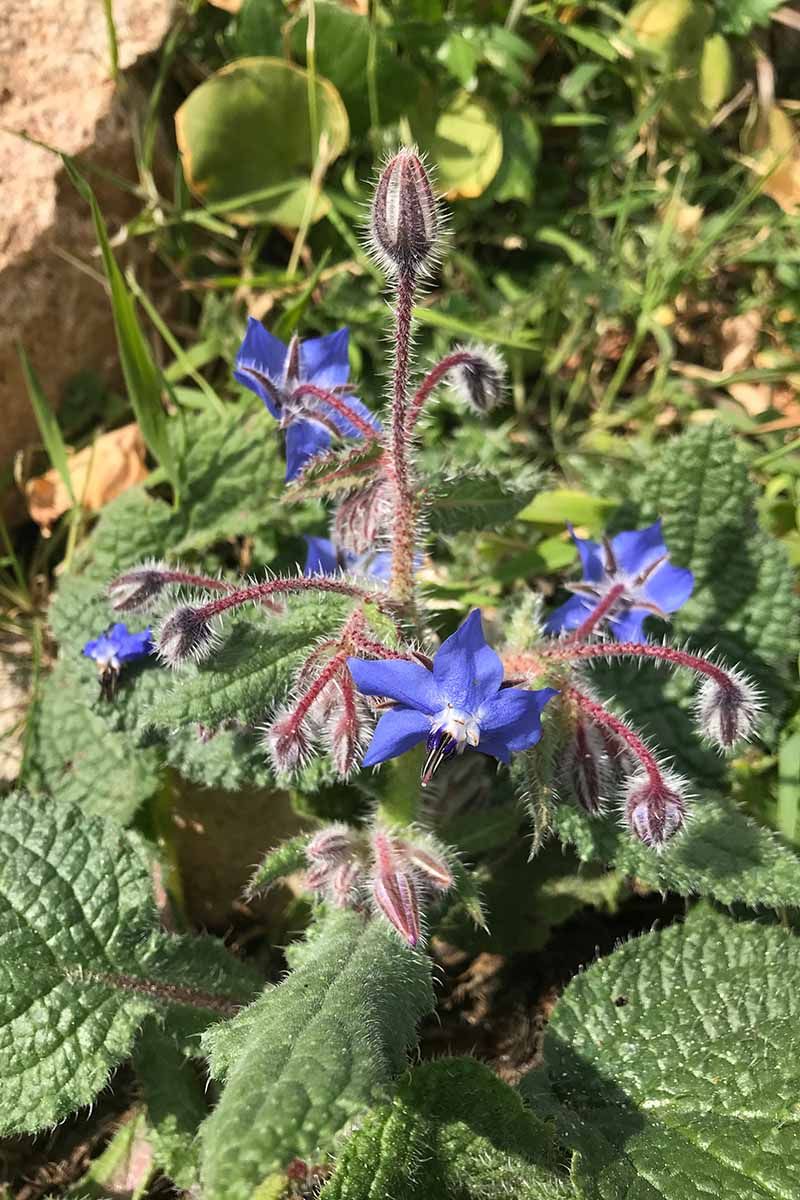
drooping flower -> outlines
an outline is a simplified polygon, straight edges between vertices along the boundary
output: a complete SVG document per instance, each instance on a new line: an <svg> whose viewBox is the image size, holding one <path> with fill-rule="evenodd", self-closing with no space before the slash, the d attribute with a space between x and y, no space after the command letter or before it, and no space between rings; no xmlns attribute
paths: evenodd
<svg viewBox="0 0 800 1200"><path fill-rule="evenodd" d="M359 690L366 695L385 697L396 703L380 718L362 765L370 766L399 755L425 740L429 752L421 782L426 785L443 761L470 748L508 763L512 754L534 745L541 736L540 712L555 690L547 687L536 691L503 686L503 665L497 653L485 642L479 609L473 610L455 633L446 640L434 656L432 671L420 663L394 660L368 661L349 657L348 666Z"/></svg>
<svg viewBox="0 0 800 1200"><path fill-rule="evenodd" d="M249 317L246 333L236 359L234 378L261 398L270 413L286 431L286 480L293 480L297 476L307 461L330 446L332 435L351 438L363 437L366 425L377 431L381 428L378 420L350 391L348 384L349 369L348 352L349 330L343 328L330 335L301 341L294 335L288 346L266 330L259 321ZM313 394L315 390L331 393L331 404Z"/></svg>
<svg viewBox="0 0 800 1200"><path fill-rule="evenodd" d="M583 580L566 586L575 594L552 613L544 627L549 634L579 628L604 601L610 605L602 617L607 629L619 642L645 642L643 623L648 614L663 618L679 609L691 596L695 578L690 570L673 566L669 561L669 552L663 540L661 524L659 520L642 530L622 532L610 539L604 538L601 543L577 537L571 525L569 529L578 550L583 568Z"/></svg>
<svg viewBox="0 0 800 1200"><path fill-rule="evenodd" d="M108 700L112 699L116 691L120 673L125 664L150 655L154 649L151 630L149 628L139 632L129 632L126 625L122 623L116 623L97 638L87 642L83 648L82 654L96 661L100 677L101 695Z"/></svg>

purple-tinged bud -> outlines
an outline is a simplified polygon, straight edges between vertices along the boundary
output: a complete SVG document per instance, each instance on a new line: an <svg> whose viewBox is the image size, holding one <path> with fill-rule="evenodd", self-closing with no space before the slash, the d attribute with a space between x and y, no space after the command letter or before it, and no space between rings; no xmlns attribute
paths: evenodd
<svg viewBox="0 0 800 1200"><path fill-rule="evenodd" d="M208 657L213 651L219 639L211 623L198 608L190 606L181 606L168 615L162 623L158 631L157 642L157 654L164 663L176 669L190 659L198 662Z"/></svg>
<svg viewBox="0 0 800 1200"><path fill-rule="evenodd" d="M390 525L392 492L384 481L379 481L347 497L338 506L333 516L332 535L335 544L343 550L359 556L374 548L377 541Z"/></svg>
<svg viewBox="0 0 800 1200"><path fill-rule="evenodd" d="M575 727L573 738L565 748L560 766L560 776L584 809L594 816L602 811L606 798L610 765L603 731L593 724L579 719Z"/></svg>
<svg viewBox="0 0 800 1200"><path fill-rule="evenodd" d="M321 893L326 891L330 885L335 868L330 863L324 862L318 862L308 868L303 877L303 884L307 890L313 891Z"/></svg>
<svg viewBox="0 0 800 1200"><path fill-rule="evenodd" d="M354 844L351 829L343 823L335 823L320 830L313 836L306 848L306 853L309 858L334 864L338 864L353 852Z"/></svg>
<svg viewBox="0 0 800 1200"><path fill-rule="evenodd" d="M506 370L505 363L501 356L494 348L481 345L457 347L454 353L464 352L469 355L468 359L460 362L451 369L448 376L450 384L459 397L480 415L486 414L496 407L504 398Z"/></svg>
<svg viewBox="0 0 800 1200"><path fill-rule="evenodd" d="M166 567L164 563L154 562L143 564L120 575L107 586L107 593L113 610L119 612L134 612L148 610L160 596L167 583L165 577Z"/></svg>
<svg viewBox="0 0 800 1200"><path fill-rule="evenodd" d="M339 908L348 908L357 902L363 883L363 871L360 863L354 859L350 859L336 868L331 878L329 890L331 899L334 905Z"/></svg>
<svg viewBox="0 0 800 1200"><path fill-rule="evenodd" d="M331 758L338 775L342 778L346 778L358 764L367 730L370 726L364 705L361 699L356 693L353 683L349 676L342 676L337 681L340 704L333 710L325 734L325 739L329 749Z"/></svg>
<svg viewBox="0 0 800 1200"><path fill-rule="evenodd" d="M403 841L397 844L407 861L423 876L425 882L440 892L446 892L453 886L454 878L447 862L443 855L434 853L426 847L417 843Z"/></svg>
<svg viewBox="0 0 800 1200"><path fill-rule="evenodd" d="M293 710L279 715L265 731L264 741L274 767L278 774L291 772L306 763L311 755L311 748L305 723L299 718Z"/></svg>
<svg viewBox="0 0 800 1200"><path fill-rule="evenodd" d="M763 704L763 700L756 688L744 675L737 671L727 671L728 683L723 683L712 677L707 677L699 691L696 704L696 716L703 735L723 750L730 750L739 742L750 738L756 727Z"/></svg>
<svg viewBox="0 0 800 1200"><path fill-rule="evenodd" d="M390 838L379 831L373 834L372 843L374 858L374 867L371 892L376 905L390 923L412 947L417 945L420 939L420 921L419 900L415 883L400 861Z"/></svg>
<svg viewBox="0 0 800 1200"><path fill-rule="evenodd" d="M639 773L630 778L625 788L625 818L632 832L641 842L658 850L683 827L686 818L687 804L687 785L681 777L671 772L665 772L657 779L645 773Z"/></svg>
<svg viewBox="0 0 800 1200"><path fill-rule="evenodd" d="M415 275L427 269L435 250L440 224L438 208L425 167L415 149L403 148L389 159L379 179L373 199L370 226L370 236L376 257L390 275Z"/></svg>

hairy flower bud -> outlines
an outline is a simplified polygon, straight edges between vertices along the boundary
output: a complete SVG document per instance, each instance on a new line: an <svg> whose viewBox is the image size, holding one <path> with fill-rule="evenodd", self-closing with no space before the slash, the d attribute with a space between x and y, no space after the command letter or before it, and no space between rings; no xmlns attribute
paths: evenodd
<svg viewBox="0 0 800 1200"><path fill-rule="evenodd" d="M390 923L412 947L417 945L420 939L420 921L419 898L414 880L397 853L391 837L380 831L373 833L372 844L374 859L371 894L376 905Z"/></svg>
<svg viewBox="0 0 800 1200"><path fill-rule="evenodd" d="M330 881L329 891L332 902L336 907L343 908L349 907L357 901L363 882L363 870L361 865L356 859L351 859L339 865L335 870Z"/></svg>
<svg viewBox="0 0 800 1200"><path fill-rule="evenodd" d="M607 794L611 770L606 742L601 729L589 722L579 719L575 727L574 735L564 748L559 766L559 779L574 795L583 808L594 816L602 811Z"/></svg>
<svg viewBox="0 0 800 1200"><path fill-rule="evenodd" d="M443 855L434 853L424 845L403 841L400 845L404 854L408 861L418 872L426 883L438 891L446 892L453 886L454 880L452 872Z"/></svg>
<svg viewBox="0 0 800 1200"><path fill-rule="evenodd" d="M303 765L311 756L311 748L307 730L303 721L298 718L294 711L281 713L265 731L264 741L274 767L278 774L290 772Z"/></svg>
<svg viewBox="0 0 800 1200"><path fill-rule="evenodd" d="M480 345L456 348L455 354L461 350L469 355L469 358L452 367L449 373L450 384L459 397L480 415L486 414L498 405L503 399L506 369L503 359L494 348Z"/></svg>
<svg viewBox="0 0 800 1200"><path fill-rule="evenodd" d="M643 843L658 850L685 824L687 801L687 785L682 778L671 772L666 772L656 779L643 772L632 776L626 785L625 816L632 833Z"/></svg>
<svg viewBox="0 0 800 1200"><path fill-rule="evenodd" d="M748 739L754 731L763 702L756 688L744 675L735 671L729 671L729 684L722 684L712 677L707 678L700 689L696 704L696 715L703 735L722 749L730 750L740 741Z"/></svg>
<svg viewBox="0 0 800 1200"><path fill-rule="evenodd" d="M157 562L143 564L120 575L108 585L107 590L112 609L118 612L146 611L161 594L166 584L164 573L167 569L164 564Z"/></svg>
<svg viewBox="0 0 800 1200"><path fill-rule="evenodd" d="M350 495L339 503L333 518L332 534L335 544L343 550L359 556L371 550L390 524L392 491L384 481L379 481Z"/></svg>
<svg viewBox="0 0 800 1200"><path fill-rule="evenodd" d="M337 822L318 831L312 838L306 848L306 854L309 858L339 865L353 850L353 839L352 832L348 826L343 823Z"/></svg>
<svg viewBox="0 0 800 1200"><path fill-rule="evenodd" d="M213 651L217 641L217 635L210 622L197 608L190 606L181 606L168 615L162 623L158 631L157 644L157 652L162 661L173 668L179 667L189 659L199 662L208 657Z"/></svg>
<svg viewBox="0 0 800 1200"><path fill-rule="evenodd" d="M373 198L370 227L370 237L377 259L390 275L417 274L427 268L434 253L440 222L437 205L425 167L415 149L403 148L390 158L380 177Z"/></svg>

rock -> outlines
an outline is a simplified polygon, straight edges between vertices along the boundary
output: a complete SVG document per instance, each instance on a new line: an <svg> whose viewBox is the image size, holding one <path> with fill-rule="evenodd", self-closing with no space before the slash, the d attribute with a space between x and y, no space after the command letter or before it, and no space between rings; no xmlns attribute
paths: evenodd
<svg viewBox="0 0 800 1200"><path fill-rule="evenodd" d="M10 133L0 132L0 307L4 318L0 336L0 467L6 467L17 450L38 439L37 426L29 404L14 344L18 339L25 345L50 403L57 406L64 384L81 369L117 374L112 312L104 288L98 284L94 234L86 205L68 181L57 156ZM63 0L4 0L0 6L0 128L22 132L79 159L79 165L91 165L136 180L136 172L128 111L136 96L125 80L117 87L111 79L108 35L101 0L69 0L69 19L65 20ZM159 46L169 26L175 0L113 0L120 69L126 69ZM135 214L139 204L128 194L94 174L91 179L111 228ZM89 264L91 274L81 268L80 263Z"/></svg>

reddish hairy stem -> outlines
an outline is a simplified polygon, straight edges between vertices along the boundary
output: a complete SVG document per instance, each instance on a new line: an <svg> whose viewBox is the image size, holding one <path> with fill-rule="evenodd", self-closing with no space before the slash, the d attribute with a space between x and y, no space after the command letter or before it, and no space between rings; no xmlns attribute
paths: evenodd
<svg viewBox="0 0 800 1200"><path fill-rule="evenodd" d="M640 737L619 718L601 705L571 685L564 685L561 690L563 696L567 697L597 725L610 731L619 741L623 742L639 761L651 783L659 786L663 784L663 776L657 760Z"/></svg>
<svg viewBox="0 0 800 1200"><path fill-rule="evenodd" d="M365 438L377 441L380 435L376 428L348 406L346 400L325 389L316 386L310 383L304 382L295 389L292 394L292 399L297 399L307 395L311 396L322 401L352 424Z"/></svg>
<svg viewBox="0 0 800 1200"><path fill-rule="evenodd" d="M230 591L235 591L237 585L224 580L178 571L168 571L158 571L159 576L166 582L182 584L188 586L211 590Z"/></svg>
<svg viewBox="0 0 800 1200"><path fill-rule="evenodd" d="M375 603L380 608L391 607L381 595L357 587L338 580L322 576L310 576L287 579L277 579L237 590L218 600L211 601L197 610L202 618L209 619L227 610L247 603L261 600L274 594L302 591L332 592Z"/></svg>
<svg viewBox="0 0 800 1200"><path fill-rule="evenodd" d="M466 351L455 351L445 357L428 372L415 394L411 402L406 419L406 434L410 437L422 409L434 390L452 368L470 360L474 356Z"/></svg>
<svg viewBox="0 0 800 1200"><path fill-rule="evenodd" d="M624 584L616 584L609 590L607 594L565 641L569 644L580 641L588 636L600 621L612 610L614 605L626 589Z"/></svg>
<svg viewBox="0 0 800 1200"><path fill-rule="evenodd" d="M336 655L332 657L299 701L287 719L299 727L308 711L323 689L335 676L345 663L347 652L343 650Z"/></svg>
<svg viewBox="0 0 800 1200"><path fill-rule="evenodd" d="M392 562L390 590L399 601L408 603L413 593L413 563L415 523L415 505L410 485L407 456L408 444L406 425L407 396L411 343L411 325L416 277L413 272L404 272L398 277L395 316L396 323L395 338L396 347L393 384L390 441L390 462L395 494L392 534Z"/></svg>
<svg viewBox="0 0 800 1200"><path fill-rule="evenodd" d="M412 654L391 649L379 642L357 633L352 639L355 648L378 658L413 662L418 663L418 659Z"/></svg>
<svg viewBox="0 0 800 1200"><path fill-rule="evenodd" d="M736 684L724 670L702 658L674 648L646 643L598 643L574 645L569 642L541 646L536 653L550 661L568 661L578 659L596 658L643 657L667 662L676 667L686 668L711 678L723 689L738 691Z"/></svg>

